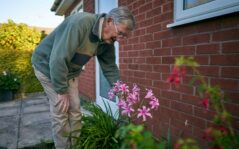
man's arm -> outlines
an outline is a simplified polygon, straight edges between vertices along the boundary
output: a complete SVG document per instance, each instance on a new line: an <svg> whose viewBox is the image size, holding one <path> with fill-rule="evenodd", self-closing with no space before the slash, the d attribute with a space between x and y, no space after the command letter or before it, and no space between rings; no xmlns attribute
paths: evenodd
<svg viewBox="0 0 239 149"><path fill-rule="evenodd" d="M105 51L101 54L97 56L98 60L104 75L108 81L111 86L120 79L119 74L119 70L117 65L116 65L115 48L113 44L106 44L99 49Z"/></svg>

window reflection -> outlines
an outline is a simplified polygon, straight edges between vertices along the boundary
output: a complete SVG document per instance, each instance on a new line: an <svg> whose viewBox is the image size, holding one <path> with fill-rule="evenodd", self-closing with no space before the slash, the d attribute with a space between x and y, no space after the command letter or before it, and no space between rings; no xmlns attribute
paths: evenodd
<svg viewBox="0 0 239 149"><path fill-rule="evenodd" d="M210 2L215 0L184 0L184 10L187 9L189 9L200 5Z"/></svg>

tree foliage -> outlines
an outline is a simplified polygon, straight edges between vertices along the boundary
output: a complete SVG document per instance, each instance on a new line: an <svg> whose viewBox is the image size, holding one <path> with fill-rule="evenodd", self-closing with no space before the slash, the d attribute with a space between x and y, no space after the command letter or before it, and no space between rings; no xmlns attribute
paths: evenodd
<svg viewBox="0 0 239 149"><path fill-rule="evenodd" d="M10 49L23 50L32 51L40 41L41 39L41 33L34 28L32 28L27 25L22 23L18 24L11 20L7 20L9 21L6 23L1 24L0 29L0 48L6 49Z"/></svg>

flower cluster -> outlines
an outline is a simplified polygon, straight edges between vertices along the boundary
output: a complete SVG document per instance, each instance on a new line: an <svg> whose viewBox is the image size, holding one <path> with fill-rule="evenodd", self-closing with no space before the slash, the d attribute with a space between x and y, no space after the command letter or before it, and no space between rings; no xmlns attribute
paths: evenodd
<svg viewBox="0 0 239 149"><path fill-rule="evenodd" d="M118 96L119 98L118 106L121 111L121 114L126 116L131 117L135 116L137 113L137 118L142 118L143 121L146 121L147 116L148 117L152 118L151 110L154 110L158 108L159 106L159 102L157 98L154 95L151 89L147 89L147 93L143 100L140 99L140 89L135 83L133 86L132 90L130 91L128 85L120 81L117 81L108 93L109 99L111 99L115 96Z"/></svg>
<svg viewBox="0 0 239 149"><path fill-rule="evenodd" d="M186 73L186 68L184 67L176 67L178 66L174 67L172 72L168 78L167 77L167 81L171 83L175 83L177 85L181 83L181 79Z"/></svg>
<svg viewBox="0 0 239 149"><path fill-rule="evenodd" d="M9 72L3 71L1 75L0 76L0 90L18 90L20 87L20 82L15 75Z"/></svg>

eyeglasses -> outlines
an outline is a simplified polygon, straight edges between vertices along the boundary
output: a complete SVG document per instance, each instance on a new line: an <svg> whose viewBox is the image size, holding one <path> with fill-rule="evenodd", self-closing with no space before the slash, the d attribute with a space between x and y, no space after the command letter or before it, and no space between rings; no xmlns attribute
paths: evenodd
<svg viewBox="0 0 239 149"><path fill-rule="evenodd" d="M127 37L127 34L120 31L118 29L115 23L116 22L113 23L118 37L120 38L124 38Z"/></svg>

